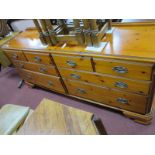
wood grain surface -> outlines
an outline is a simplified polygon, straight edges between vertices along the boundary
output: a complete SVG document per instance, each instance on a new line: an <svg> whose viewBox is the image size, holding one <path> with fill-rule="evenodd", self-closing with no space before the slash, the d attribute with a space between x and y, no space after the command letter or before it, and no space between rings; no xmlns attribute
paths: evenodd
<svg viewBox="0 0 155 155"><path fill-rule="evenodd" d="M131 93L126 93L128 92L121 91L114 89L110 89L106 87L101 87L96 85L90 84L83 82L76 81L74 80L70 80L64 79L64 81L69 92L69 94L76 96L77 96L99 102L101 104L105 104L116 107L134 112L145 114L146 107L147 105L147 101L148 97ZM126 103L119 101L119 99L124 99L127 101Z"/></svg>
<svg viewBox="0 0 155 155"><path fill-rule="evenodd" d="M44 46L41 42L39 38L39 35L36 29L28 30L18 35L13 39L3 46L3 48L12 49L24 49L44 51L44 50L49 51L52 53L62 53L71 54L90 55L94 54L92 55L99 57L106 57L120 59L124 58L132 61L133 59L137 61L146 61L155 62L155 48L154 44L155 28L155 22L150 25L151 24L139 25L131 25L123 26L123 27L118 25L113 27L114 28L113 37L112 43L108 43L101 53L97 53L89 51L86 50L86 46L69 46L65 45L49 46ZM62 51L63 48L63 53Z"/></svg>
<svg viewBox="0 0 155 155"><path fill-rule="evenodd" d="M28 60L28 61L36 63L43 64L52 65L53 63L51 59L50 58L49 54L45 53L47 54L38 53L32 52L34 53L28 52L24 52L24 53L26 56Z"/></svg>
<svg viewBox="0 0 155 155"><path fill-rule="evenodd" d="M78 97L84 100L88 100L93 103L94 102L116 108L121 110L119 111L128 110L126 111L137 113L141 115L145 115L149 113L152 105L152 99L154 92L153 86L154 84L154 78L153 73L155 65L155 48L154 44L155 30L155 22L142 24L133 23L129 24L117 24L113 25L113 32L111 36L112 40L106 44L105 48L100 52L86 50L86 46L81 46L69 45L65 43L58 44L54 46L44 46L39 39L39 35L36 29L29 29L21 33L1 47L5 50L10 50L10 52L22 52L30 63L36 63L29 68L24 68L32 71L20 73L28 83L35 84L47 89L54 90L60 88L62 93L64 94L64 88L67 87L66 94L70 96ZM39 68L34 69L36 64L40 65L53 66L60 71L61 75L60 77L54 77L45 73L37 73ZM106 37L104 37L102 41L106 42ZM64 78L65 85L62 83ZM49 72L48 68L42 70L42 71L47 69Z"/></svg>
<svg viewBox="0 0 155 155"><path fill-rule="evenodd" d="M55 54L53 55L52 56L55 62L58 67L71 68L81 70L93 71L91 60L91 58L90 57L74 56L58 55Z"/></svg>
<svg viewBox="0 0 155 155"><path fill-rule="evenodd" d="M81 81L88 83L92 83L95 84L99 86L103 86L118 89L123 91L127 91L144 95L147 95L149 92L150 87L151 83L151 81L138 80L126 78L118 76L114 76L109 74L102 74L94 72L81 71L72 69L59 68L59 71L62 77L62 78ZM121 83L122 85L119 84Z"/></svg>
<svg viewBox="0 0 155 155"><path fill-rule="evenodd" d="M20 75L24 80L35 84L40 86L44 86L44 87L49 89L51 90L55 90L59 92L65 93L65 91L62 85L60 77L52 76L53 75L48 75L40 73L35 72L22 69L18 70Z"/></svg>
<svg viewBox="0 0 155 155"><path fill-rule="evenodd" d="M154 64L150 63L141 63L126 61L118 61L114 59L96 59L94 58L93 60L95 67L96 72L108 74L124 77L133 78L133 79L146 80L151 80L152 76L152 71ZM126 72L122 73L117 72L113 69L116 67L121 67L126 69Z"/></svg>
<svg viewBox="0 0 155 155"><path fill-rule="evenodd" d="M76 135L74 134L83 135L94 135L98 134L98 133L91 119L92 119L93 114L88 112L83 111L75 108L69 107L53 101L47 99L43 99L42 101L34 111L33 113L26 122L23 126L18 132L17 134L22 135L39 135L43 134L43 135L47 134L58 135Z"/></svg>
<svg viewBox="0 0 155 155"><path fill-rule="evenodd" d="M26 61L26 57L24 55L22 51L5 51L6 54L11 61L13 60L17 60Z"/></svg>
<svg viewBox="0 0 155 155"><path fill-rule="evenodd" d="M24 69L32 71L39 72L45 74L51 75L58 76L57 70L56 70L55 66L49 65L40 64L28 62L26 61L22 61L14 60L13 63L15 66L16 67L20 69Z"/></svg>

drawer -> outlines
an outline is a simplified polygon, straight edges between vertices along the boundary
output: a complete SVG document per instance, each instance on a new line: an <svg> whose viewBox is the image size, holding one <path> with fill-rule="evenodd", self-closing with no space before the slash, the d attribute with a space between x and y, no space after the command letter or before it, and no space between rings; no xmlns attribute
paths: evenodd
<svg viewBox="0 0 155 155"><path fill-rule="evenodd" d="M8 57L10 60L18 60L27 61L25 56L24 55L22 51L5 51L5 53Z"/></svg>
<svg viewBox="0 0 155 155"><path fill-rule="evenodd" d="M144 80L151 80L151 76L152 72L153 64L145 63L140 63L125 61L119 61L111 59L100 59L94 58L93 60L95 67L96 72L108 74L112 74L113 75L125 77L137 79Z"/></svg>
<svg viewBox="0 0 155 155"><path fill-rule="evenodd" d="M49 54L45 53L46 54L42 53L28 52L24 52L25 55L28 60L28 61L33 62L40 64L47 64L48 65L52 64L53 66L53 61L51 59Z"/></svg>
<svg viewBox="0 0 155 155"><path fill-rule="evenodd" d="M55 67L50 65L46 65L34 63L21 61L15 61L13 62L16 67L20 69L26 69L32 71L41 72L39 73L47 74L51 75L58 76L58 74Z"/></svg>
<svg viewBox="0 0 155 155"><path fill-rule="evenodd" d="M33 72L25 70L21 69L23 70L20 70L20 73L24 80L26 80L26 81L34 83L34 84L42 86L51 90L54 90L60 92L65 93L65 91L63 87L61 82L60 77L53 76L47 75L40 73Z"/></svg>
<svg viewBox="0 0 155 155"><path fill-rule="evenodd" d="M58 67L70 68L79 69L77 70L82 70L93 71L91 60L91 58L90 57L76 56L68 56L60 55L52 54L53 58L55 62Z"/></svg>
<svg viewBox="0 0 155 155"><path fill-rule="evenodd" d="M36 75L36 79L35 83L41 86L48 88L52 90L54 90L65 93L65 91L63 87L61 82L60 77L51 76L42 74L41 73L37 73Z"/></svg>
<svg viewBox="0 0 155 155"><path fill-rule="evenodd" d="M126 110L143 114L145 114L145 111L148 97L147 99L147 97L135 94L127 93L120 91L115 90L113 89L109 89L105 87L99 87L92 84L88 84L83 82L79 82L71 80L68 80L64 79L64 81L69 92L69 94L80 97L98 102L101 104L103 103L108 105Z"/></svg>
<svg viewBox="0 0 155 155"><path fill-rule="evenodd" d="M31 83L35 83L35 74L34 76L33 72L30 72L22 69L18 69L19 74L22 79L26 81Z"/></svg>
<svg viewBox="0 0 155 155"><path fill-rule="evenodd" d="M65 78L73 80L83 81L84 82L96 84L100 86L108 87L118 89L125 91L127 91L144 95L146 95L150 92L149 91L151 83L150 81L134 80L126 78L114 76L106 74L103 74L92 72L81 71L70 69L59 68L59 71L62 77Z"/></svg>

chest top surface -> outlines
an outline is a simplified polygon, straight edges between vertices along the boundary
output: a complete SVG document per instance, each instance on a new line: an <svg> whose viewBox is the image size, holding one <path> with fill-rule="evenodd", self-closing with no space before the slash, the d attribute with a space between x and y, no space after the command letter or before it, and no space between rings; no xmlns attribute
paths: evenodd
<svg viewBox="0 0 155 155"><path fill-rule="evenodd" d="M38 50L52 52L57 53L61 52L73 54L77 53L91 55L96 55L104 57L104 56L121 57L134 57L147 59L150 61L155 62L155 24L151 24L153 25L135 25L117 26L113 27L114 29L112 36L112 43L108 42L105 48L100 53L88 51L86 51L86 46L70 46L62 44L61 45L53 46L46 46L42 44L39 38L39 35L36 29L29 29L21 33L11 40L4 45L3 48L7 49L11 49L32 50Z"/></svg>
<svg viewBox="0 0 155 155"><path fill-rule="evenodd" d="M14 33L10 33L9 35L4 38L0 40L0 46L1 46L13 37L19 33L17 32L12 32Z"/></svg>

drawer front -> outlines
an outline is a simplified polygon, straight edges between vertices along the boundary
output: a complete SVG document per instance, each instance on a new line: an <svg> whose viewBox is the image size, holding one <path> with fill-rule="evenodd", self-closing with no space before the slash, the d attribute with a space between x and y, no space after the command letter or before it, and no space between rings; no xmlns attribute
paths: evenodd
<svg viewBox="0 0 155 155"><path fill-rule="evenodd" d="M35 77L33 73L34 72L30 72L22 69L17 68L19 73L20 77L26 81L31 83L35 83Z"/></svg>
<svg viewBox="0 0 155 155"><path fill-rule="evenodd" d="M100 86L108 87L118 89L125 91L127 91L144 95L147 95L149 92L149 90L151 83L150 81L134 80L120 77L108 75L109 74L103 74L91 72L81 71L79 71L71 69L67 69L59 68L59 71L62 77L65 78L73 80L83 81L84 82L96 84Z"/></svg>
<svg viewBox="0 0 155 155"><path fill-rule="evenodd" d="M15 61L13 62L16 67L20 69L26 69L32 71L41 72L39 73L47 74L51 75L58 76L58 74L55 67L54 66L39 64L29 62L19 61Z"/></svg>
<svg viewBox="0 0 155 155"><path fill-rule="evenodd" d="M58 77L47 75L40 73L33 72L25 70L21 69L23 70L20 70L20 73L23 78L23 79L38 85L42 86L51 90L59 91L60 92L65 93L65 91L63 87L61 82L60 77Z"/></svg>
<svg viewBox="0 0 155 155"><path fill-rule="evenodd" d="M50 55L45 53L46 54L41 53L37 53L31 52L33 53L29 52L24 52L25 55L28 60L28 61L33 62L40 64L45 64L49 65L52 64L53 66L53 63L50 57Z"/></svg>
<svg viewBox="0 0 155 155"><path fill-rule="evenodd" d="M76 96L82 97L83 98L88 99L102 103L115 107L131 111L139 113L144 114L145 112L147 101L147 97L135 94L127 93L121 91L113 90L115 89L110 89L103 87L98 87L94 85L90 84L87 84L83 82L79 82L71 80L68 80L64 79L64 81L69 92L69 94Z"/></svg>
<svg viewBox="0 0 155 155"><path fill-rule="evenodd" d="M95 67L96 72L108 74L112 74L113 75L125 77L137 79L144 80L151 80L151 76L152 72L153 64L143 63L137 63L125 61L119 61L111 59L100 59L94 58L93 60Z"/></svg>
<svg viewBox="0 0 155 155"><path fill-rule="evenodd" d="M5 51L6 54L10 60L18 60L27 61L25 56L24 55L22 51Z"/></svg>
<svg viewBox="0 0 155 155"><path fill-rule="evenodd" d="M40 73L37 73L36 76L36 84L43 86L52 90L54 90L65 93L65 91L60 80L60 77L56 77L47 75L44 75Z"/></svg>
<svg viewBox="0 0 155 155"><path fill-rule="evenodd" d="M55 62L58 67L71 68L72 68L76 69L81 70L93 71L91 60L91 58L90 57L74 56L68 56L60 55L52 54L53 58Z"/></svg>

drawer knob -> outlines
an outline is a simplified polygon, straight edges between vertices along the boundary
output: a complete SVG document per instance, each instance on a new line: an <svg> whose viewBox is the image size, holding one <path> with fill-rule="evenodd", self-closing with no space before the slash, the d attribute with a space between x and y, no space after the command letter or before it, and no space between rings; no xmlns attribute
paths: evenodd
<svg viewBox="0 0 155 155"><path fill-rule="evenodd" d="M67 63L70 67L74 67L78 65L73 61L71 60L68 60Z"/></svg>
<svg viewBox="0 0 155 155"><path fill-rule="evenodd" d="M122 88L128 88L128 85L126 83L122 82L116 82L115 84L115 88L116 87L124 89Z"/></svg>
<svg viewBox="0 0 155 155"><path fill-rule="evenodd" d="M123 104L128 104L128 100L124 98L117 98L117 100L116 101Z"/></svg>
<svg viewBox="0 0 155 155"><path fill-rule="evenodd" d="M114 68L113 66L113 71L115 71L115 72L123 74L128 72L128 69L124 67L120 66L115 66Z"/></svg>
<svg viewBox="0 0 155 155"><path fill-rule="evenodd" d="M46 68L41 67L39 70L40 70L40 72L46 73L47 72Z"/></svg>
<svg viewBox="0 0 155 155"><path fill-rule="evenodd" d="M48 80L48 85L51 86L53 86L53 82L49 81Z"/></svg>
<svg viewBox="0 0 155 155"><path fill-rule="evenodd" d="M80 75L78 75L73 73L69 75L71 76L71 77L75 79L80 79Z"/></svg>
<svg viewBox="0 0 155 155"><path fill-rule="evenodd" d="M86 94L86 91L83 89L79 88L78 87L77 92L82 94Z"/></svg>
<svg viewBox="0 0 155 155"><path fill-rule="evenodd" d="M17 59L18 57L18 55L17 54L13 54L12 57L13 59Z"/></svg>
<svg viewBox="0 0 155 155"><path fill-rule="evenodd" d="M35 62L40 62L41 60L41 58L37 56L35 57L34 58Z"/></svg>

